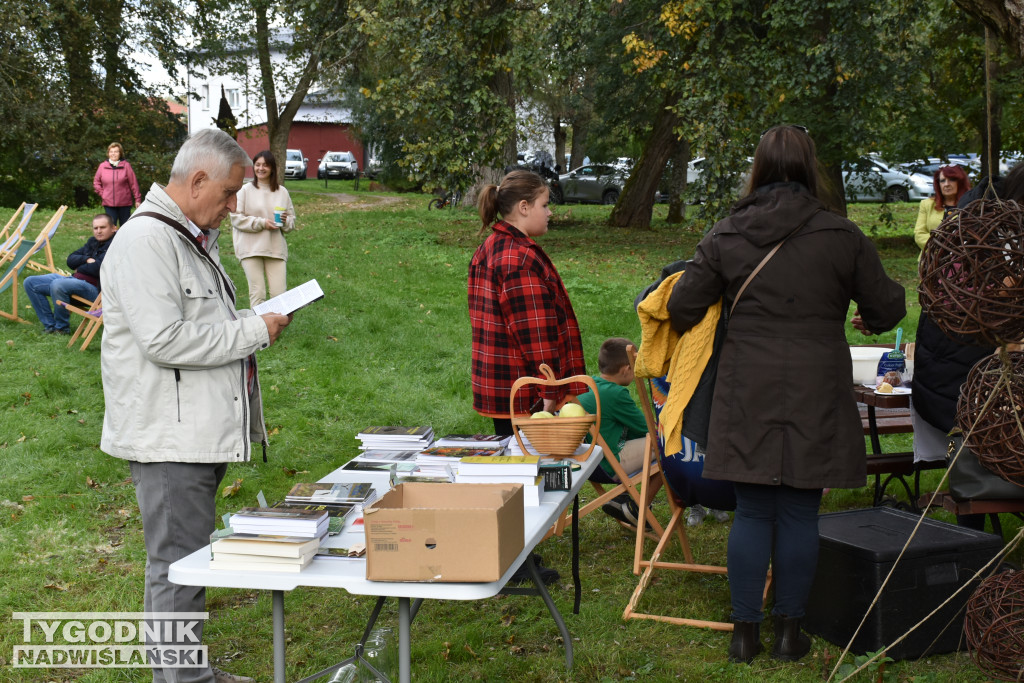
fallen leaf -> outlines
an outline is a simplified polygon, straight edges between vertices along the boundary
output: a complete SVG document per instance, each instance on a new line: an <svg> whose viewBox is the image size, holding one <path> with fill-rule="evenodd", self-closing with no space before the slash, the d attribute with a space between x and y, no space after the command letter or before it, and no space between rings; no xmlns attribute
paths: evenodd
<svg viewBox="0 0 1024 683"><path fill-rule="evenodd" d="M76 421L82 425L86 424L86 421L84 419L80 419Z"/></svg>
<svg viewBox="0 0 1024 683"><path fill-rule="evenodd" d="M15 342L12 340L7 340L6 343L9 348L13 348L15 346Z"/></svg>
<svg viewBox="0 0 1024 683"><path fill-rule="evenodd" d="M20 395L25 399L25 405L28 405L31 399L31 393L29 392L25 392Z"/></svg>
<svg viewBox="0 0 1024 683"><path fill-rule="evenodd" d="M296 470L292 468L284 467L283 466L282 471L286 476L293 476L296 474Z"/></svg>
<svg viewBox="0 0 1024 683"><path fill-rule="evenodd" d="M69 414L78 414L78 411L74 409L70 409L66 412Z"/></svg>
<svg viewBox="0 0 1024 683"><path fill-rule="evenodd" d="M23 442L27 439L26 435L22 434L20 438L16 441L19 443Z"/></svg>
<svg viewBox="0 0 1024 683"><path fill-rule="evenodd" d="M34 496L30 495L26 495L22 497L22 502L32 501L34 500Z"/></svg>
<svg viewBox="0 0 1024 683"><path fill-rule="evenodd" d="M279 390L277 385L272 385L270 388L271 391L278 392Z"/></svg>
<svg viewBox="0 0 1024 683"><path fill-rule="evenodd" d="M91 477L87 476L86 481L87 486L91 488L98 489L100 485L96 483Z"/></svg>
<svg viewBox="0 0 1024 683"><path fill-rule="evenodd" d="M450 656L451 642L444 642L444 651L442 652L442 656L444 660L448 661Z"/></svg>
<svg viewBox="0 0 1024 683"><path fill-rule="evenodd" d="M526 653L525 647L517 646L512 646L510 649L510 654L517 655L522 655Z"/></svg>
<svg viewBox="0 0 1024 683"><path fill-rule="evenodd" d="M463 646L463 649L476 659L479 659L479 657L468 644L467 644Z"/></svg>
<svg viewBox="0 0 1024 683"><path fill-rule="evenodd" d="M327 339L336 342L338 341L338 338L334 336L328 334Z"/></svg>
<svg viewBox="0 0 1024 683"><path fill-rule="evenodd" d="M46 588L61 591L66 591L68 586L56 583L52 583L44 586Z"/></svg>
<svg viewBox="0 0 1024 683"><path fill-rule="evenodd" d="M273 436L279 433L280 429L279 427L274 427L269 431L268 436Z"/></svg>
<svg viewBox="0 0 1024 683"><path fill-rule="evenodd" d="M228 497L232 497L238 494L241 489L241 487L244 479L238 478L231 484L225 486L222 491L222 497L226 498Z"/></svg>
<svg viewBox="0 0 1024 683"><path fill-rule="evenodd" d="M513 624L515 620L515 615L511 614L505 614L501 619L501 623L505 626L509 626Z"/></svg>

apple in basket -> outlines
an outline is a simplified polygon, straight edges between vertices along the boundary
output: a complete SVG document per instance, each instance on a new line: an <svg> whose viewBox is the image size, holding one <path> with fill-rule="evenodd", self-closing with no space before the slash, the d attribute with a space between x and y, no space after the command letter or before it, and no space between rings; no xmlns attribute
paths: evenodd
<svg viewBox="0 0 1024 683"><path fill-rule="evenodd" d="M555 416L549 411L539 411L531 414L531 419L551 418Z"/></svg>
<svg viewBox="0 0 1024 683"><path fill-rule="evenodd" d="M584 417L587 415L587 411L579 404L570 402L565 404L559 412L559 417L569 417L573 418Z"/></svg>

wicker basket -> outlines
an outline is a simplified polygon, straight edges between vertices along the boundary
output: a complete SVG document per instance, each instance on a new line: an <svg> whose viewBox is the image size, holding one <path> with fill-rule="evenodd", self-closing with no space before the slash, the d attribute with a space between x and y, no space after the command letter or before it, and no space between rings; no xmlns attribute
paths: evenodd
<svg viewBox="0 0 1024 683"><path fill-rule="evenodd" d="M586 460L592 452L594 447L593 439L585 453L574 455L591 427L597 433L600 427L600 399L594 382L589 376L581 375L558 380L548 365L542 363L539 370L547 378L524 377L517 379L511 388L510 407L510 415L516 439L524 453L528 451L519 433L520 429L525 433L531 444L541 455L562 458L569 458L581 461ZM515 395L523 385L538 384L550 386L562 385L577 382L587 384L595 396L596 414L579 417L558 417L535 419L528 417L514 417Z"/></svg>

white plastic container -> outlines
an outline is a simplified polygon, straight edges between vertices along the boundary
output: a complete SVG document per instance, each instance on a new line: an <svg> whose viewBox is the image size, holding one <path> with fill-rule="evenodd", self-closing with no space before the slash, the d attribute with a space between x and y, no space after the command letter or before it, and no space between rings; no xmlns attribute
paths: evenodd
<svg viewBox="0 0 1024 683"><path fill-rule="evenodd" d="M883 354L893 350L893 348L871 347L850 347L853 370L853 383L857 385L865 384L874 386L878 362Z"/></svg>

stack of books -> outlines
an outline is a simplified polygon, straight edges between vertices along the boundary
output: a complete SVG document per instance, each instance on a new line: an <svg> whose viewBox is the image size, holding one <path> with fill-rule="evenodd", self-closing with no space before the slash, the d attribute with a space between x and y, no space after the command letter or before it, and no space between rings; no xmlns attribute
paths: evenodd
<svg viewBox="0 0 1024 683"><path fill-rule="evenodd" d="M238 571L264 571L299 572L312 561L319 548L321 539L298 536L266 535L235 533L214 540L211 545L212 557L210 564L211 569Z"/></svg>
<svg viewBox="0 0 1024 683"><path fill-rule="evenodd" d="M400 426L371 426L358 433L357 437L361 442L360 448L365 451L378 449L383 450L410 450L419 451L427 447L431 444L434 435L433 430L430 426L416 426L412 427Z"/></svg>
<svg viewBox="0 0 1024 683"><path fill-rule="evenodd" d="M329 514L324 511L278 508L244 508L230 517L231 533L216 539L211 543L211 569L242 571L271 571L298 572L311 562L322 540L328 533Z"/></svg>
<svg viewBox="0 0 1024 683"><path fill-rule="evenodd" d="M452 474L456 474L461 460L468 457L481 457L486 458L495 457L496 450L491 448L449 447L435 446L422 451L416 456L417 474L424 476L439 476L446 475L450 467Z"/></svg>
<svg viewBox="0 0 1024 683"><path fill-rule="evenodd" d="M300 503L342 505L365 504L371 502L377 496L371 482L344 482L342 483L297 483L286 495L284 500L288 503Z"/></svg>
<svg viewBox="0 0 1024 683"><path fill-rule="evenodd" d="M539 498L542 491L544 478L540 475L539 468L540 457L534 456L497 456L481 457L472 456L461 459L456 476L456 483L518 483L523 485L524 505L539 505Z"/></svg>

